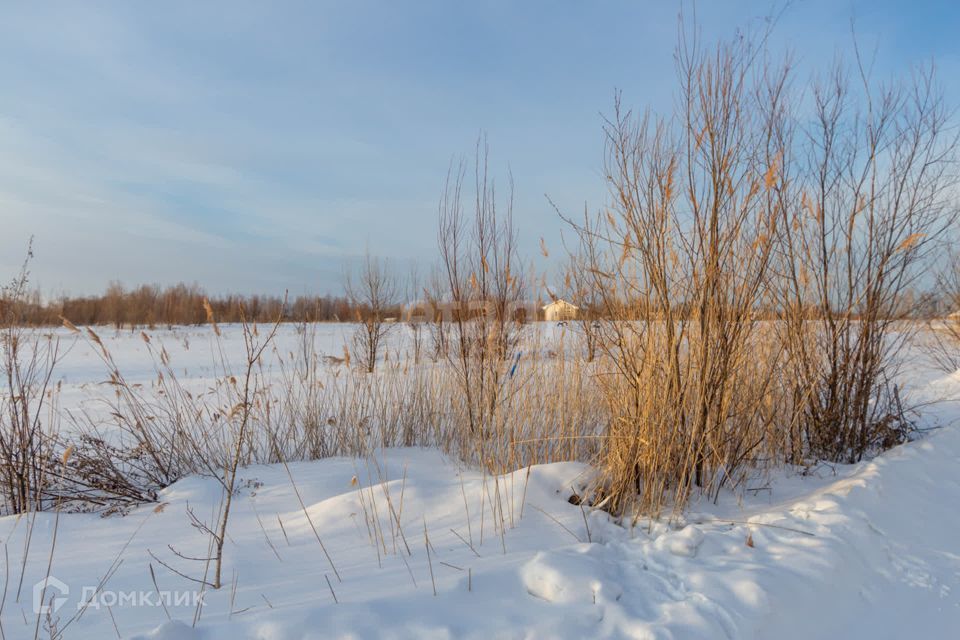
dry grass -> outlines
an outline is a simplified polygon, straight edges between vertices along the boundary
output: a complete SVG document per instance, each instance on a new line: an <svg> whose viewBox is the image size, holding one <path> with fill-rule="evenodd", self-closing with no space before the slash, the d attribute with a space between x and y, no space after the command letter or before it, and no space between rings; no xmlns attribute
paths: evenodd
<svg viewBox="0 0 960 640"><path fill-rule="evenodd" d="M55 502L55 487L59 482L57 466L59 424L58 387L54 382L54 372L62 354L58 337L53 335L24 328L24 308L29 278L28 265L33 252L28 248L27 256L14 280L0 288L0 389L0 514L17 514L50 508Z"/></svg>
<svg viewBox="0 0 960 640"><path fill-rule="evenodd" d="M949 194L955 182L951 167L958 140L946 125L948 113L929 69L879 89L861 72L862 91L855 91L841 70L828 75L826 82L811 84L815 118L809 126L791 87L791 64L774 64L746 38L708 50L682 32L676 56L679 92L675 113L634 115L617 104L607 127L607 175L611 205L594 217L568 221L581 237L570 286L601 318L595 343L605 375L602 386L611 421L597 465L603 472L597 496L615 512L658 513L666 503L681 509L694 490L713 494L762 462L800 463L810 457L850 463L902 441L909 428L893 381L906 333L896 325L904 315L902 291L917 280L924 263L957 216Z"/></svg>
<svg viewBox="0 0 960 640"><path fill-rule="evenodd" d="M215 365L220 373L212 385L198 393L181 382L164 348L145 332L142 337L157 370L153 385L130 384L117 368L106 342L89 329L81 337L95 346L110 373L111 395L85 412L68 416L77 447L69 465L73 477L72 498L96 508L115 509L153 499L157 490L191 473L219 476L236 461L240 465L310 460L333 456L367 457L384 447L435 446L461 459L497 474L532 464L562 460L589 460L598 451L606 420L604 406L597 401L594 370L575 355L580 349L578 335L565 331L549 341L533 328L525 339L523 355L508 372L483 442L471 428L471 416L460 385L445 363L414 363L410 354L397 353L373 373L329 360L316 350L315 324L299 326L299 347L285 354L274 350L267 367L261 354L251 366L249 383L244 383L244 372L229 371L221 354Z"/></svg>

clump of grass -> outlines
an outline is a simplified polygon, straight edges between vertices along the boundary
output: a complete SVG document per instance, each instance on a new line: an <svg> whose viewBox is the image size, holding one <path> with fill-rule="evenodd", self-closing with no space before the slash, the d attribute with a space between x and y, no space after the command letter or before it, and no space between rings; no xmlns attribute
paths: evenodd
<svg viewBox="0 0 960 640"><path fill-rule="evenodd" d="M582 241L571 280L575 291L590 291L603 319L596 328L603 389L611 418L596 465L604 472L598 494L616 512L659 513L667 503L680 510L695 491L713 495L760 463L799 463L809 458L849 462L902 441L909 427L894 385L899 350L913 326L904 327L903 289L919 277L925 259L957 218L949 198L957 139L947 132L948 111L929 70L922 70L905 83L877 88L863 76L863 94L854 90L842 70L811 86L815 119L803 128L790 92L791 65L771 63L748 37L708 50L682 29L677 58L679 97L676 113L635 115L617 103L606 128L610 206L596 216L571 222ZM859 109L862 100L876 108Z"/></svg>

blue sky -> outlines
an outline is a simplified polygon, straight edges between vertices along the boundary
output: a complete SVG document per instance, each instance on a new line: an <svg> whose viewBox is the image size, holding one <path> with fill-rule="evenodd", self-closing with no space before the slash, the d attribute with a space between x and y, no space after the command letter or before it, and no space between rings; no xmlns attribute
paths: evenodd
<svg viewBox="0 0 960 640"><path fill-rule="evenodd" d="M488 135L494 171L504 183L509 168L516 182L515 217L526 252L535 257L541 236L558 251L562 226L544 195L572 213L603 204L601 113L609 112L615 89L622 89L628 106L668 109L674 94L672 58L680 2L669 0L447 2L121 2L7 3L0 15L0 277L9 278L30 235L35 235L34 281L46 292L97 293L112 279L125 283L195 281L216 292L338 292L343 263L369 249L400 264L433 261L436 243L436 208L446 169L453 155L470 153L481 129ZM850 19L854 18L862 49L874 54L876 76L907 72L912 65L935 59L949 100L960 105L960 2L798 0L788 7L774 32L771 48L795 53L801 79L851 48ZM696 8L707 41L759 26L776 5L766 2L702 0Z"/></svg>

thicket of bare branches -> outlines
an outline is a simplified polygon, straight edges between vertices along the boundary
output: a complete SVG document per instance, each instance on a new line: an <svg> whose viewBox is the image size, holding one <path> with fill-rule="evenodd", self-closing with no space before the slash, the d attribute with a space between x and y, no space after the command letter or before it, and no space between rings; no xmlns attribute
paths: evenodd
<svg viewBox="0 0 960 640"><path fill-rule="evenodd" d="M400 300L400 289L397 276L390 271L389 265L372 256L368 252L356 274L348 274L345 285L348 298L356 310L353 320L359 325L353 336L353 358L369 373L374 372L386 338L398 319L396 310Z"/></svg>
<svg viewBox="0 0 960 640"><path fill-rule="evenodd" d="M813 86L814 122L802 130L800 142L792 144L795 176L785 176L781 208L785 277L779 278L786 328L785 339L795 381L794 397L800 406L799 432L793 433L794 451L806 447L811 453L834 460L854 462L872 448L902 441L905 426L896 388L892 386L898 352L914 325L903 323L902 291L914 284L928 255L957 217L949 189L955 184L953 162L957 136L947 127L949 114L930 67L917 70L910 79L878 88L860 69L851 76L839 67Z"/></svg>
<svg viewBox="0 0 960 640"><path fill-rule="evenodd" d="M772 417L762 409L778 354L760 348L757 313L764 303L764 285L776 238L776 216L769 173L782 154L775 141L775 118L784 77L771 71L756 82L756 52L741 41L707 53L692 43L679 49L678 69L681 86L678 114L664 118L625 111L619 101L606 127L607 149L606 173L611 193L611 207L600 216L579 225L587 282L581 286L595 292L609 322L599 323L597 343L609 372L602 383L612 416L600 462L606 473L602 490L614 511L636 505L643 511L657 511L669 495L675 505L683 505L694 486L717 491L762 445Z"/></svg>
<svg viewBox="0 0 960 640"><path fill-rule="evenodd" d="M682 35L676 58L679 83L677 112L660 117L626 111L618 101L607 125L607 175L612 203L601 215L576 224L582 243L581 286L599 294L607 321L600 324L599 348L610 371L603 385L613 415L599 463L606 471L601 489L615 510L628 506L656 512L667 498L679 508L695 487L711 492L734 481L745 464L770 459L799 463L810 457L849 462L903 440L908 427L892 378L907 329L897 324L903 317L901 292L915 281L924 258L956 216L946 190L954 183L950 170L957 139L946 126L948 115L929 69L880 90L864 75L855 76L860 89L839 68L812 88L813 118L805 118L803 102L792 88L790 62L774 63L747 38L709 49Z"/></svg>
<svg viewBox="0 0 960 640"><path fill-rule="evenodd" d="M461 452L464 457L485 462L493 460L505 462L511 459L509 429L509 399L515 383L512 376L524 317L517 310L526 293L523 269L517 253L516 231L513 225L513 186L511 178L502 206L498 204L498 195L488 167L489 150L481 137L474 156L471 194L464 194L467 164L462 162L450 169L439 208L439 246L443 279L438 297L450 310L448 318L440 317L441 322L446 320L446 361L459 385L470 435L475 439L471 450Z"/></svg>
<svg viewBox="0 0 960 640"><path fill-rule="evenodd" d="M57 483L57 441L59 420L56 386L52 377L61 354L59 339L55 335L38 333L23 327L29 280L29 262L32 257L32 249L28 247L27 255L17 275L0 289L0 368L4 380L0 389L0 499L0 514L16 514L43 509L54 503L50 488Z"/></svg>

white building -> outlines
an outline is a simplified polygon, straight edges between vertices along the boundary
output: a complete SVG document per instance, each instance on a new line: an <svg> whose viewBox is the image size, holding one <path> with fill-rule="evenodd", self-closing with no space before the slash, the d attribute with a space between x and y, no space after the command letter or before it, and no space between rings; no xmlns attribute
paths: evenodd
<svg viewBox="0 0 960 640"><path fill-rule="evenodd" d="M552 302L542 307L544 315L544 319L549 322L556 322L577 319L578 307L562 299L557 299Z"/></svg>

